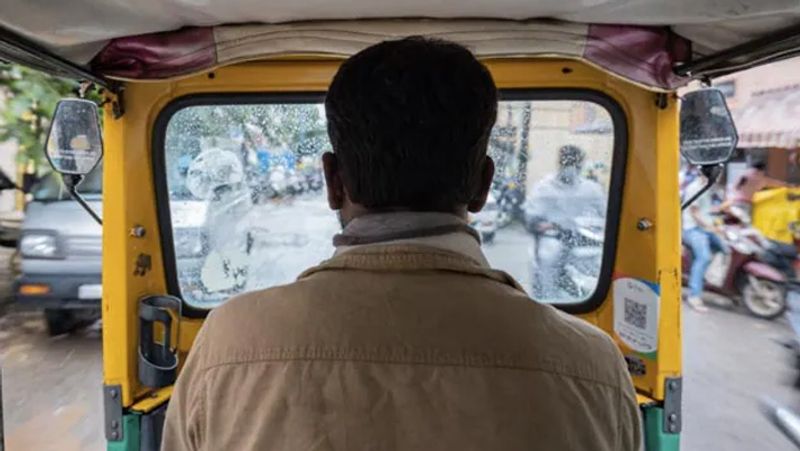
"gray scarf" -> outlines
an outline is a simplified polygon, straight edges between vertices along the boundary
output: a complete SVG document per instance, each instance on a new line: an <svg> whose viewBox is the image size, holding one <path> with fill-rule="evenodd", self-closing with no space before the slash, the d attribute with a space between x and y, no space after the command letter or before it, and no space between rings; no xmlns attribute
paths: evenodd
<svg viewBox="0 0 800 451"><path fill-rule="evenodd" d="M432 212L393 212L370 214L358 217L350 221L341 233L334 236L333 241L334 247L372 244L400 240L429 237L457 233L466 233L473 237L480 245L480 235L461 218L452 214Z"/></svg>

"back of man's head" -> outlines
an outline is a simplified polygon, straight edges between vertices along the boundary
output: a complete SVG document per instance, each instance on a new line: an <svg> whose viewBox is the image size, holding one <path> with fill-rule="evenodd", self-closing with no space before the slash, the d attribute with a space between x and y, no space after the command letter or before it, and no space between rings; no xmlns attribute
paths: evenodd
<svg viewBox="0 0 800 451"><path fill-rule="evenodd" d="M490 73L467 49L455 43L416 37L377 44L354 55L341 66L331 85L325 102L329 133L341 179L350 201L371 210L402 209L421 211L451 211L469 204L482 188L481 183L489 136L495 121L497 108L497 92Z"/></svg>

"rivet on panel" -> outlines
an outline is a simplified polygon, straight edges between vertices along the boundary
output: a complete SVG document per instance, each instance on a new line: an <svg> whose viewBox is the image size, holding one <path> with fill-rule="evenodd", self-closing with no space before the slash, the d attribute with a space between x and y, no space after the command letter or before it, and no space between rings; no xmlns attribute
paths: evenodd
<svg viewBox="0 0 800 451"><path fill-rule="evenodd" d="M130 231L130 236L137 238L143 238L146 234L146 230L143 226L139 225L135 225L137 226L132 227Z"/></svg>

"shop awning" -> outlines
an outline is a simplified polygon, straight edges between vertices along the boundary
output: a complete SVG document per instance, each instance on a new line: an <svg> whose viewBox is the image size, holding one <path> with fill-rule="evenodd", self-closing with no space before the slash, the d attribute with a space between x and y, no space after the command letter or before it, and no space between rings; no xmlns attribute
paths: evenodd
<svg viewBox="0 0 800 451"><path fill-rule="evenodd" d="M800 85L792 85L783 88L761 91L752 96L748 102L734 111L734 116L739 136L739 148L783 148L790 149L800 147Z"/></svg>

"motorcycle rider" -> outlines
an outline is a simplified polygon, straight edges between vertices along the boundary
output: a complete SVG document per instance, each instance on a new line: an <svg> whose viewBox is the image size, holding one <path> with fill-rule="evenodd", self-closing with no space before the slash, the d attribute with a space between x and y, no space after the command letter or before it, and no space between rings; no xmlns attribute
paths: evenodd
<svg viewBox="0 0 800 451"><path fill-rule="evenodd" d="M525 207L525 223L528 230L536 236L536 270L533 297L545 301L558 300L559 294L564 288L563 271L569 257L569 248L575 245L573 236L579 225L578 221L582 218L605 218L607 206L607 194L600 184L583 176L582 171L585 159L585 151L574 145L565 145L559 149L558 170L534 185ZM560 244L553 249L542 247L542 236L556 236Z"/></svg>
<svg viewBox="0 0 800 451"><path fill-rule="evenodd" d="M732 185L727 199L728 209L745 224L750 224L752 217L752 200L755 193L768 188L779 188L793 186L785 182L768 176L766 173L767 163L764 158L753 155L748 155L748 169L743 172Z"/></svg>
<svg viewBox="0 0 800 451"><path fill-rule="evenodd" d="M725 251L725 246L720 238L716 233L716 226L711 215L717 208L712 205L712 193L708 192L696 199L682 214L683 243L691 249L693 256L689 279L689 295L687 299L687 304L699 312L704 312L708 310L701 297L703 290L705 275L715 253ZM707 182L705 176L699 175L685 187L685 195L689 196L703 188Z"/></svg>
<svg viewBox="0 0 800 451"><path fill-rule="evenodd" d="M246 283L252 239L248 223L245 219L253 207L251 192L241 160L235 152L218 148L209 148L200 153L191 163L188 169L186 180L187 189L197 198L207 202L205 225L208 250L200 275L201 282L206 291L216 294L234 289L242 289Z"/></svg>

